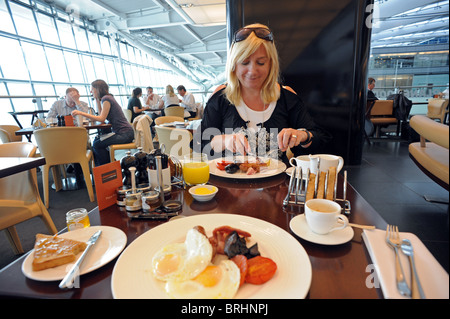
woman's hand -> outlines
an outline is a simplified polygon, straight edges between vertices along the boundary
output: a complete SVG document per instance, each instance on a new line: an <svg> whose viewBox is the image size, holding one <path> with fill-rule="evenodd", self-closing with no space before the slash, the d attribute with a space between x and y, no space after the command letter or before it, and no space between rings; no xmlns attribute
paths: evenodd
<svg viewBox="0 0 450 319"><path fill-rule="evenodd" d="M292 148L299 145L302 142L306 141L308 138L308 134L304 131L302 131L290 128L285 128L281 130L277 137L279 149L284 152L285 151L289 148ZM310 145L306 145L303 147L307 147Z"/></svg>
<svg viewBox="0 0 450 319"><path fill-rule="evenodd" d="M71 112L72 116L81 115L82 115L83 112L78 110L74 110Z"/></svg>
<svg viewBox="0 0 450 319"><path fill-rule="evenodd" d="M229 135L225 135L225 139L224 140L226 149L230 150L234 153L238 153L244 155L246 155L250 150L250 146L246 137L242 134L227 134Z"/></svg>
<svg viewBox="0 0 450 319"><path fill-rule="evenodd" d="M226 135L215 136L211 142L212 147L217 153L226 149L234 153L238 153L244 155L246 155L250 150L250 146L246 137L242 134L224 134Z"/></svg>

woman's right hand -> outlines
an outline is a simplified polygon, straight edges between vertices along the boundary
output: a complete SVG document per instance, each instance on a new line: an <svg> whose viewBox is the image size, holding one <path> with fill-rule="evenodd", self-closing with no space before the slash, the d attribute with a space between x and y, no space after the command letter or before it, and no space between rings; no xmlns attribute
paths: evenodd
<svg viewBox="0 0 450 319"><path fill-rule="evenodd" d="M234 153L238 153L244 155L246 155L250 150L250 146L246 137L242 134L238 133L239 134L228 134L224 135L224 142L225 148L233 152Z"/></svg>

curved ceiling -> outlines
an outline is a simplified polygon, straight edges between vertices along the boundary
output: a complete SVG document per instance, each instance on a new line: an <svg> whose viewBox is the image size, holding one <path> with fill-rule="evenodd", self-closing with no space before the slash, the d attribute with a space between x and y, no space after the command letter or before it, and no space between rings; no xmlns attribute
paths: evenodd
<svg viewBox="0 0 450 319"><path fill-rule="evenodd" d="M449 1L415 0L404 1L398 0L379 0L375 2L373 14L374 20L371 42L371 48L386 47L397 47L412 46L430 43L439 43L444 42L448 43L449 29Z"/></svg>
<svg viewBox="0 0 450 319"><path fill-rule="evenodd" d="M117 34L125 40L150 54L175 71L208 88L216 83L223 74L226 61L227 49L226 0L220 0L46 0L46 2L57 6L66 11L83 16L96 23L98 30ZM448 44L448 23L449 1L415 0L375 0L373 13L372 48L380 47L418 45L446 37Z"/></svg>

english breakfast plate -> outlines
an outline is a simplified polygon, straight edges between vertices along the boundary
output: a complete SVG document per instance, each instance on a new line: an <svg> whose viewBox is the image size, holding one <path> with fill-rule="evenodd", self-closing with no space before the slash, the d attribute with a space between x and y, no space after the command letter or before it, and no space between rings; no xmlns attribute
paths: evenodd
<svg viewBox="0 0 450 319"><path fill-rule="evenodd" d="M240 287L235 297L239 299L269 299L273 298L282 299L297 299L306 297L310 287L312 275L311 263L306 252L299 242L291 235L281 228L268 222L248 216L229 214L203 214L178 219L162 224L146 232L131 243L120 256L114 268L111 282L113 297L119 299L145 299L149 298L164 299L169 298L164 289L165 282L154 278L152 271L152 259L156 252L166 245L172 243L179 243L184 241L187 231L195 226L200 225L204 227L209 237L215 228L226 225L243 230L251 234L249 247L256 242L262 256L272 259L277 265L276 273L272 279L261 285L256 285L245 283Z"/></svg>
<svg viewBox="0 0 450 319"><path fill-rule="evenodd" d="M269 164L267 167L261 167L261 171L253 175L249 175L245 172L239 171L233 174L227 172L218 168L216 164L222 161L228 161L228 158L220 158L209 161L210 170L210 174L221 177L239 179L256 179L269 177L277 175L284 172L286 170L286 166L283 162L276 159L272 159L268 160ZM242 162L247 159L251 162L251 159L248 159L250 157L244 156L236 156L232 159L237 162Z"/></svg>

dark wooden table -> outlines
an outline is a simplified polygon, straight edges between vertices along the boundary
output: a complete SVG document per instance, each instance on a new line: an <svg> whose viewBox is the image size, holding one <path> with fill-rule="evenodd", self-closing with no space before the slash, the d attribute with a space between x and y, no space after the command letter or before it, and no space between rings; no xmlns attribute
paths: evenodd
<svg viewBox="0 0 450 319"><path fill-rule="evenodd" d="M27 157L0 157L0 178L15 174L20 172L29 170L45 164L46 162L44 157L29 158Z"/></svg>
<svg viewBox="0 0 450 319"><path fill-rule="evenodd" d="M211 176L209 183L219 187L219 191L212 201L200 203L194 200L187 190L173 186L172 198L183 202L183 216L214 213L246 215L264 220L279 226L292 234L305 249L309 256L312 266L312 282L307 298L316 299L329 298L370 299L383 297L380 289L366 287L366 280L372 273L366 272L366 268L371 262L361 236L362 231L354 228L355 234L351 241L341 245L327 246L311 243L298 237L290 231L289 222L293 217L302 212L302 208L289 206L283 208L282 203L287 193L289 179L285 173L261 180L237 181L219 177ZM58 288L58 282L41 282L28 279L20 271L24 256L0 271L0 296L8 297L55 298L112 298L111 283L113 269L117 258L96 271L83 275L80 279L81 288L63 291ZM90 212L91 225L105 225L117 227L125 232L128 245L140 235L167 221L133 220L128 218L124 209L114 205L101 211L96 208ZM354 223L374 225L385 230L386 224L382 217L348 184L347 194L352 210L348 220Z"/></svg>

